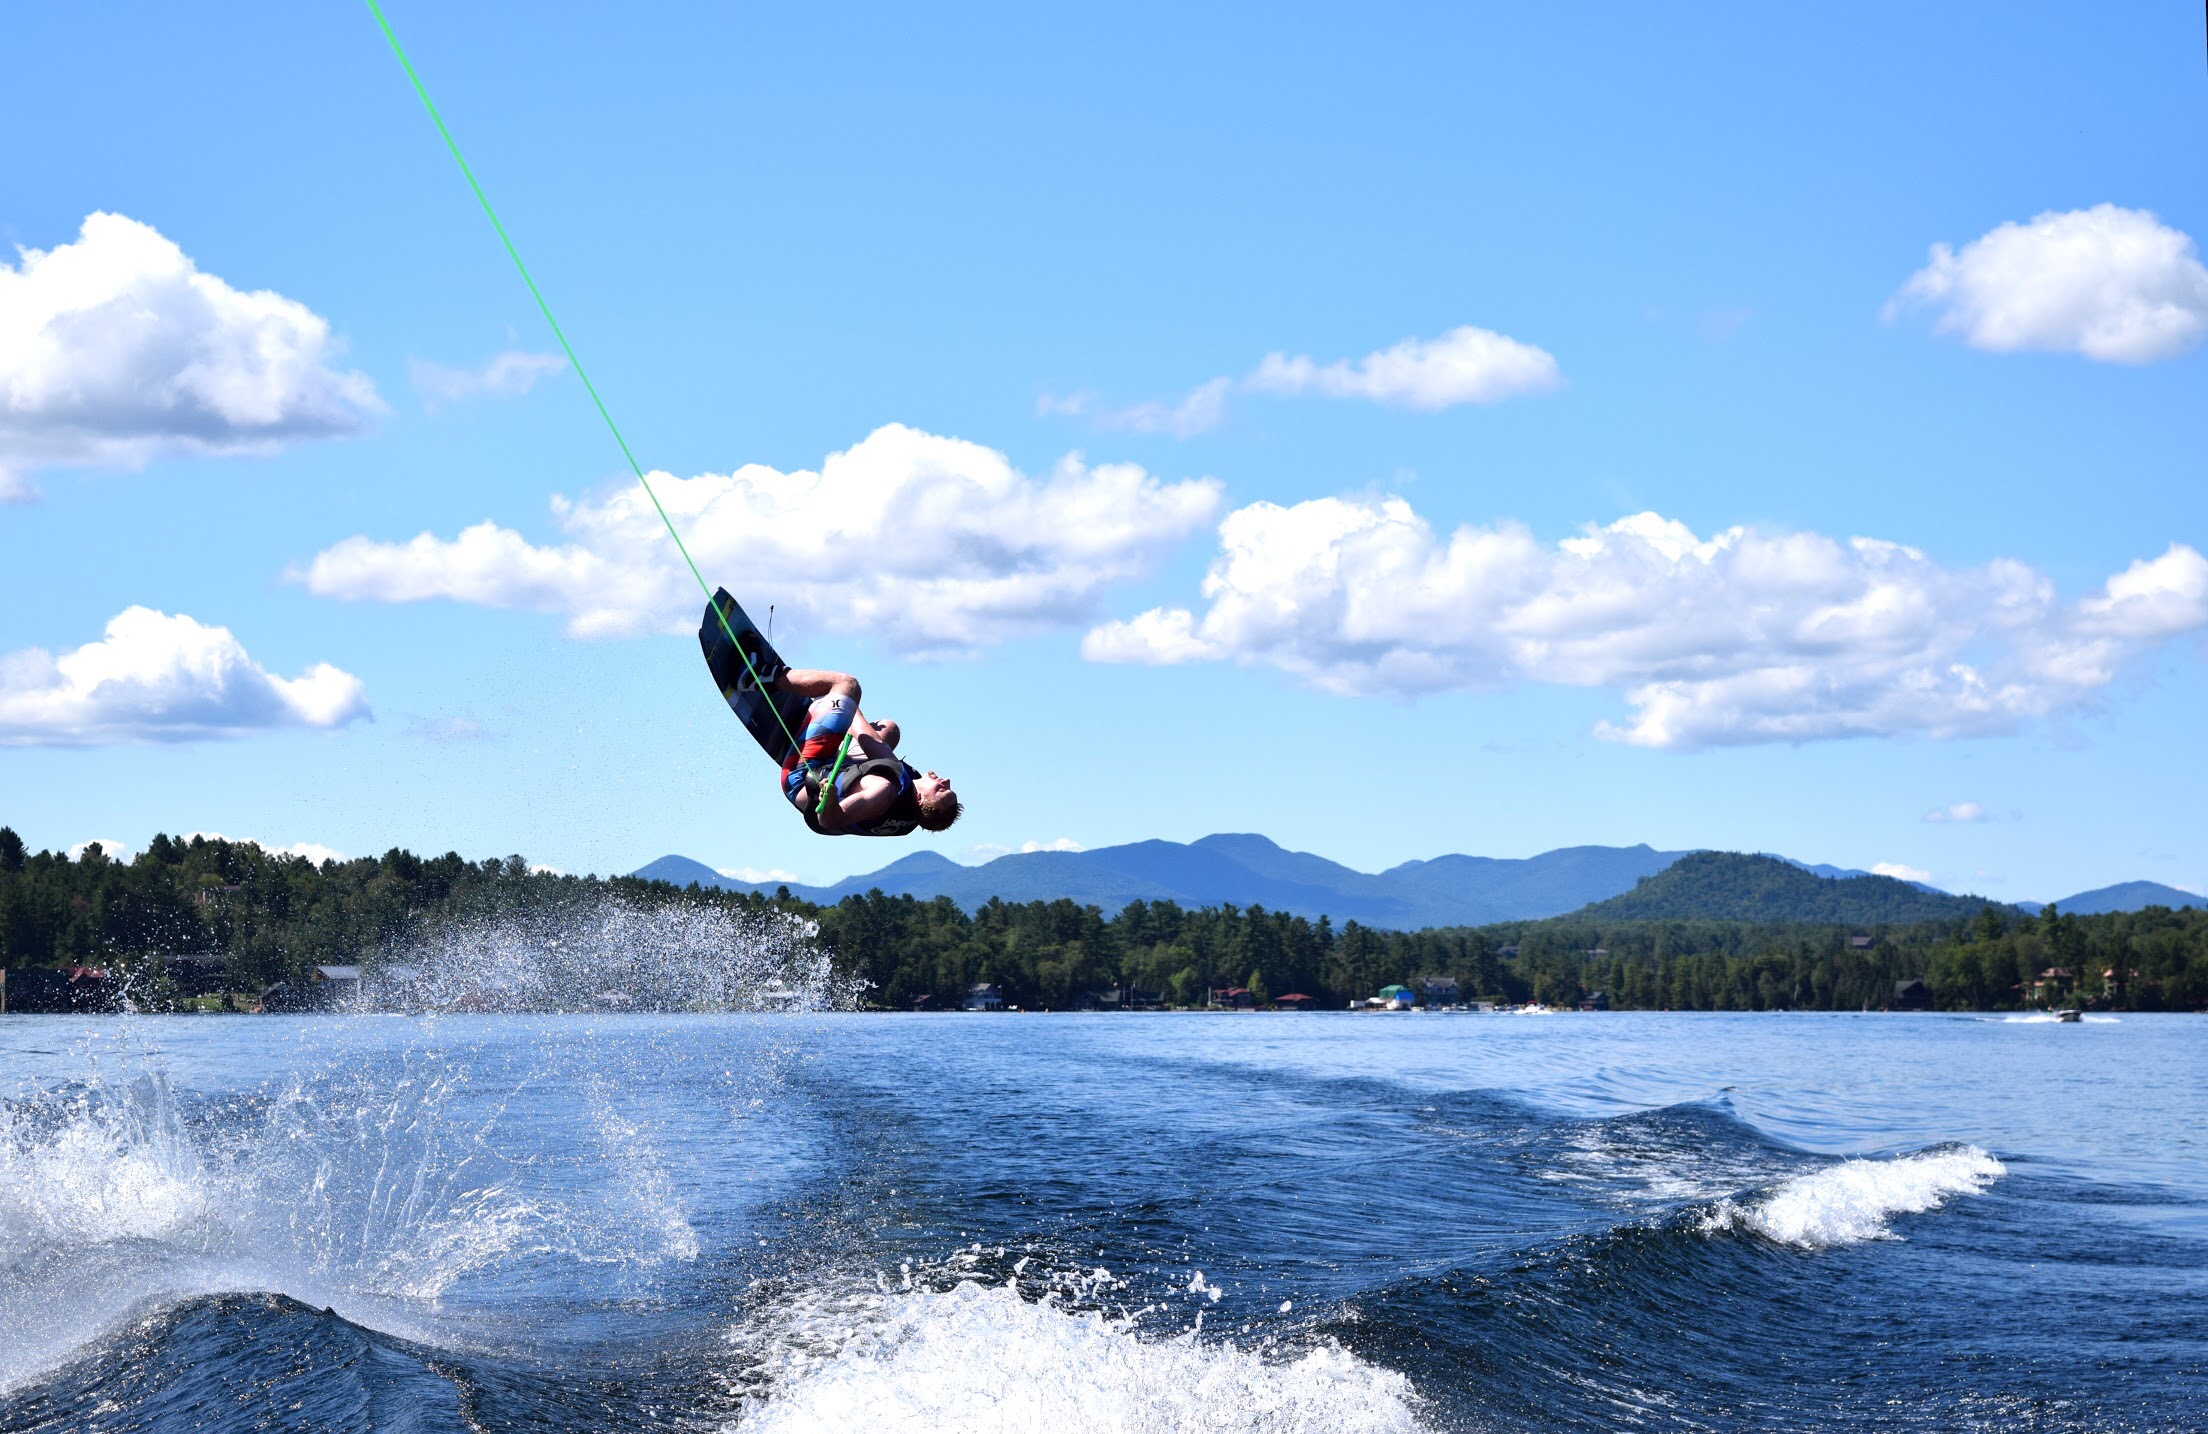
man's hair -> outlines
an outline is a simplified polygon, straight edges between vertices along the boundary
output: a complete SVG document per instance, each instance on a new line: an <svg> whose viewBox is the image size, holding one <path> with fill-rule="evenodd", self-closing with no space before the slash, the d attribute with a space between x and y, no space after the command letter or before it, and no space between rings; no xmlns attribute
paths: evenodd
<svg viewBox="0 0 2208 1434"><path fill-rule="evenodd" d="M958 798L937 792L920 801L920 827L931 832L939 832L947 829L957 821L963 810L963 804Z"/></svg>

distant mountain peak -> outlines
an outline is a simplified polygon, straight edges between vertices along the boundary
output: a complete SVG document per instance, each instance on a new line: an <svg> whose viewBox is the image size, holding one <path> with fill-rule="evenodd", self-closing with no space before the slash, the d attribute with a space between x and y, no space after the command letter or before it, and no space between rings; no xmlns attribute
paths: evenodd
<svg viewBox="0 0 2208 1434"><path fill-rule="evenodd" d="M2192 892L2151 881L2131 881L2079 893L2054 903L2058 911L2074 915L2088 915L2141 910L2149 906L2161 906L2177 909L2189 907L2208 907L2208 899Z"/></svg>
<svg viewBox="0 0 2208 1434"><path fill-rule="evenodd" d="M1244 849L1256 849L1275 852L1285 850L1270 838L1257 833L1215 833L1198 839L1189 845L1200 848L1231 850Z"/></svg>
<svg viewBox="0 0 2208 1434"><path fill-rule="evenodd" d="M1640 881L1632 890L1593 904L1576 914L1596 919L1623 920L1691 919L1783 923L1878 925L1968 918L1992 902L1980 897L1952 895L1880 875L1828 875L1786 858L1764 854L1699 851L1686 854L1663 870Z"/></svg>
<svg viewBox="0 0 2208 1434"><path fill-rule="evenodd" d="M969 869L940 852L930 849L923 849L903 855L881 869L876 875L894 872L903 875L909 875L946 869L961 870Z"/></svg>

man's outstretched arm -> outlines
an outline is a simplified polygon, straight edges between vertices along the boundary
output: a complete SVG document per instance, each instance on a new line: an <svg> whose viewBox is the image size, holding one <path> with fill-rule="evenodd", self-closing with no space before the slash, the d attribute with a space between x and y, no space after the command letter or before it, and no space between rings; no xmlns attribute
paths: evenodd
<svg viewBox="0 0 2208 1434"><path fill-rule="evenodd" d="M790 668L783 673L777 685L783 689L811 699L832 696L849 696L855 708L861 696L860 683L855 676L830 670L800 669Z"/></svg>

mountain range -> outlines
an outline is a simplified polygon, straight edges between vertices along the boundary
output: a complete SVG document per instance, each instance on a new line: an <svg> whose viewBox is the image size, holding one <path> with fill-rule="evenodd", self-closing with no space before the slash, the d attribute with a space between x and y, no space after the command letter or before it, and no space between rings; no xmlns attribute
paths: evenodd
<svg viewBox="0 0 2208 1434"><path fill-rule="evenodd" d="M913 852L874 872L821 887L789 883L790 894L823 905L873 889L924 899L947 896L969 912L993 898L1013 903L1064 898L1114 913L1133 900L1173 901L1190 908L1232 903L1395 930L1556 917L1627 893L1690 854L1642 846L1572 846L1517 860L1455 854L1407 862L1378 873L1364 873L1313 854L1289 851L1258 834L1217 834L1189 843L1152 840L1080 852L1048 851L1009 854L976 866L965 866L930 850ZM2143 881L2082 894L2060 904L2081 914L2156 904L2202 904L2201 897ZM738 881L686 856L667 855L633 872L639 878L772 893L778 884ZM1868 878L1864 871L1780 859L1810 876L1832 879ZM1918 883L1896 883L1952 901L1964 901ZM2116 904L2080 905L2095 898Z"/></svg>

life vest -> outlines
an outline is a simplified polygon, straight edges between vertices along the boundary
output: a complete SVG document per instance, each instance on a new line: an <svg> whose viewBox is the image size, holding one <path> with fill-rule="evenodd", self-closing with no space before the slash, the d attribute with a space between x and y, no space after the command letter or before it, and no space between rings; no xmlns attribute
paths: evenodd
<svg viewBox="0 0 2208 1434"><path fill-rule="evenodd" d="M854 763L847 763L836 779L836 797L838 802L856 792L861 781L870 774L888 777L897 787L897 796L887 813L869 825L848 827L842 834L883 837L898 837L908 834L920 825L920 808L914 782L919 773L908 765L894 758L876 758ZM816 813L820 792L816 782L808 780L802 790L804 800L800 810L808 827L818 834L831 835L820 826Z"/></svg>

